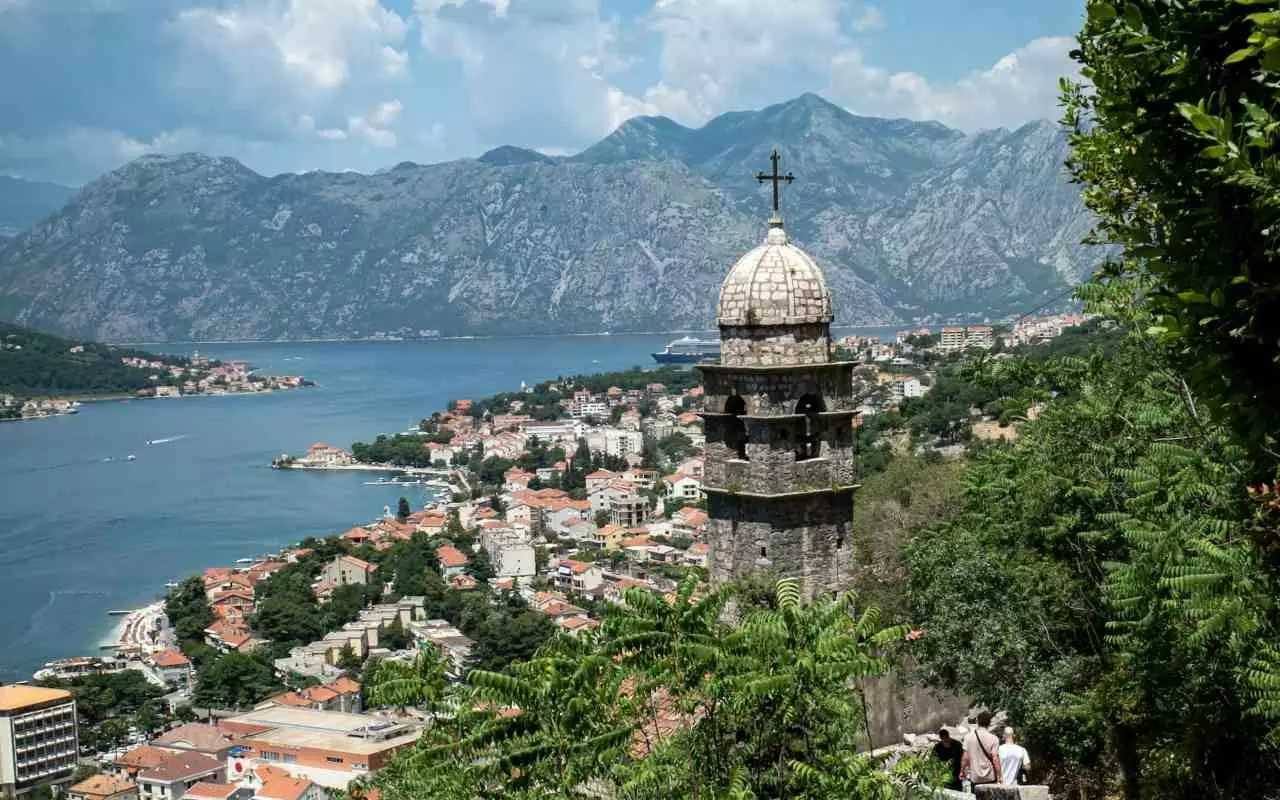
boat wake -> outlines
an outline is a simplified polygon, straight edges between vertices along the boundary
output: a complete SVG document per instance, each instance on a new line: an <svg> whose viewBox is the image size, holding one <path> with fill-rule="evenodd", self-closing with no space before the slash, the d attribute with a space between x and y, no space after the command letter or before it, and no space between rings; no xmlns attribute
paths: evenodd
<svg viewBox="0 0 1280 800"><path fill-rule="evenodd" d="M146 445L152 445L163 444L184 439L188 437L187 433L179 435L146 441Z"/></svg>

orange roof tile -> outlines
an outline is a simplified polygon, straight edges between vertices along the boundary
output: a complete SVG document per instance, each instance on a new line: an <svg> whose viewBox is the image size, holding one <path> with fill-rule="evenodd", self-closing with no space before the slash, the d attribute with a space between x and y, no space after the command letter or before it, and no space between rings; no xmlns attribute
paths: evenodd
<svg viewBox="0 0 1280 800"><path fill-rule="evenodd" d="M469 562L468 558L462 551L451 545L444 545L436 548L436 556L442 566L449 568L466 566Z"/></svg>
<svg viewBox="0 0 1280 800"><path fill-rule="evenodd" d="M188 797L208 798L212 800L223 800L235 794L239 788L237 785L228 783L219 783L207 781L200 781L188 788L183 796Z"/></svg>
<svg viewBox="0 0 1280 800"><path fill-rule="evenodd" d="M191 663L189 659L179 651L172 649L166 649L151 655L151 660L154 665L162 668L173 667L190 666Z"/></svg>
<svg viewBox="0 0 1280 800"><path fill-rule="evenodd" d="M74 794L104 797L130 791L136 791L136 785L125 778L104 774L95 774L69 788L69 793Z"/></svg>
<svg viewBox="0 0 1280 800"><path fill-rule="evenodd" d="M255 794L259 798L268 798L272 800L298 800L306 794L313 784L310 780L290 776L282 777L273 776L265 781Z"/></svg>
<svg viewBox="0 0 1280 800"><path fill-rule="evenodd" d="M361 691L361 684L354 680L346 676L342 676L329 683L327 687L340 694L352 694Z"/></svg>
<svg viewBox="0 0 1280 800"><path fill-rule="evenodd" d="M132 749L116 759L115 763L122 766L140 769L147 769L158 765L171 756L172 752L163 750L150 745L144 744Z"/></svg>

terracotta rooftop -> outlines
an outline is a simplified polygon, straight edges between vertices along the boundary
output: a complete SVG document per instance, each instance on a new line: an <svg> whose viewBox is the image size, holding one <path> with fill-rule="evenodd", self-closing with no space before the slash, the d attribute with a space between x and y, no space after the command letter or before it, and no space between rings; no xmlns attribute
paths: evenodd
<svg viewBox="0 0 1280 800"><path fill-rule="evenodd" d="M227 747L236 741L237 736L214 725L198 722L192 722L167 731L152 740L156 745L179 747L184 746L194 750L216 751Z"/></svg>
<svg viewBox="0 0 1280 800"><path fill-rule="evenodd" d="M150 745L145 744L132 749L116 759L115 763L120 766L142 769L147 769L157 766L166 759L173 755L172 751L166 751Z"/></svg>
<svg viewBox="0 0 1280 800"><path fill-rule="evenodd" d="M167 783L179 780L189 780L216 770L224 766L224 761L197 752L173 753L156 766L143 770L139 775L139 779L144 781L149 780Z"/></svg>
<svg viewBox="0 0 1280 800"><path fill-rule="evenodd" d="M70 700L72 696L69 691L26 685L0 686L0 710L11 711L43 703Z"/></svg>
<svg viewBox="0 0 1280 800"><path fill-rule="evenodd" d="M126 778L103 774L95 774L69 788L69 793L104 797L132 790L136 791L136 785Z"/></svg>
<svg viewBox="0 0 1280 800"><path fill-rule="evenodd" d="M190 666L191 663L189 659L179 651L172 649L166 649L153 654L152 653L151 660L157 667L173 667Z"/></svg>
<svg viewBox="0 0 1280 800"><path fill-rule="evenodd" d="M224 800L234 795L239 788L237 785L228 783L219 783L207 781L200 781L188 788L183 797L208 798L212 800Z"/></svg>
<svg viewBox="0 0 1280 800"><path fill-rule="evenodd" d="M272 776L264 782L254 795L259 798L270 798L270 800L298 800L303 797L312 785L311 781L305 779L288 776Z"/></svg>

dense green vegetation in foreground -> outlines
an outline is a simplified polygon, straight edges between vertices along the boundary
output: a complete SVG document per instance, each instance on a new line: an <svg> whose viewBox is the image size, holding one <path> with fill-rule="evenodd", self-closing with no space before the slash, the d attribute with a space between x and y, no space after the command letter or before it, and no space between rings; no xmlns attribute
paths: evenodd
<svg viewBox="0 0 1280 800"><path fill-rule="evenodd" d="M126 366L119 361L123 357L136 357L178 366L187 365L186 359L91 342L75 342L6 323L0 322L0 393L22 396L128 393L158 385L170 385L174 382L167 373L162 373L158 381L150 380L155 371ZM71 353L74 347L83 347L83 352Z"/></svg>

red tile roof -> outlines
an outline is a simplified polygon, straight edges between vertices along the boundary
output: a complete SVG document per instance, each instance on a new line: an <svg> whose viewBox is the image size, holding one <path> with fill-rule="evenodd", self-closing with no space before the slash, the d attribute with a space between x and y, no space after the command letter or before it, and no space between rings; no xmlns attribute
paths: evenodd
<svg viewBox="0 0 1280 800"><path fill-rule="evenodd" d="M340 694L349 694L358 693L361 689L361 684L354 680L346 676L342 676L327 684L327 687Z"/></svg>
<svg viewBox="0 0 1280 800"><path fill-rule="evenodd" d="M115 763L121 766L139 769L148 769L156 766L172 755L171 751L166 751L150 745L145 744L132 749L116 759Z"/></svg>
<svg viewBox="0 0 1280 800"><path fill-rule="evenodd" d="M213 800L223 800L235 794L240 786L228 783L219 783L207 781L200 781L189 787L183 796L188 797L209 798Z"/></svg>
<svg viewBox="0 0 1280 800"><path fill-rule="evenodd" d="M159 764L141 772L139 776L140 780L152 780L169 783L179 780L189 780L216 770L224 766L224 761L196 752L174 753Z"/></svg>
<svg viewBox="0 0 1280 800"><path fill-rule="evenodd" d="M462 551L451 545L444 545L436 548L436 556L442 566L448 568L461 567L465 566L469 563L469 559Z"/></svg>
<svg viewBox="0 0 1280 800"><path fill-rule="evenodd" d="M68 793L96 797L106 797L116 794L127 792L136 792L136 785L125 778L112 775L100 774L95 774L70 787Z"/></svg>
<svg viewBox="0 0 1280 800"><path fill-rule="evenodd" d="M273 776L265 781L255 794L259 798L270 798L270 800L298 800L306 794L313 784L310 780L301 778Z"/></svg>
<svg viewBox="0 0 1280 800"><path fill-rule="evenodd" d="M163 668L189 666L191 663L189 659L179 651L172 649L166 649L153 654L150 659L155 666Z"/></svg>

